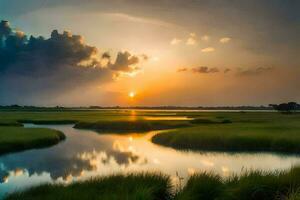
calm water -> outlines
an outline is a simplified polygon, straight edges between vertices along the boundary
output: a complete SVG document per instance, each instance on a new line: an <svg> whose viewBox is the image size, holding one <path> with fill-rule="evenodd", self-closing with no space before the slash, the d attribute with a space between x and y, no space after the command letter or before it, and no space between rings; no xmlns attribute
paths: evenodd
<svg viewBox="0 0 300 200"><path fill-rule="evenodd" d="M188 176L196 172L207 170L216 172L226 177L232 173L240 173L244 170L249 169L259 169L268 170L287 169L294 165L300 164L300 156L285 156L268 153L253 154L245 153L237 153L233 154L227 153L201 152L187 152L174 150L174 149L152 144L150 140L151 136L158 132L150 132L146 134L130 134L126 135L98 134L92 131L72 129L72 125L26 125L26 127L45 127L59 130L65 133L67 139L57 145L48 148L32 150L0 156L0 198L10 192L23 189L38 184L49 182L69 183L73 181L86 179L92 176L105 175L122 172L148 171L161 172L171 175L175 184L177 180L176 172L186 180Z"/></svg>

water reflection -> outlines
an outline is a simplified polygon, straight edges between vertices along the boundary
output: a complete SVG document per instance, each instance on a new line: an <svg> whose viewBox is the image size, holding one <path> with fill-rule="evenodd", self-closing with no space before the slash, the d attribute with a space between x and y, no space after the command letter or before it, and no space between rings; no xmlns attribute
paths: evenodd
<svg viewBox="0 0 300 200"><path fill-rule="evenodd" d="M73 129L71 125L42 126L61 130L66 134L67 139L59 144L49 148L32 150L0 156L0 198L9 192L42 183L52 182L69 183L73 181L85 179L92 176L109 174L123 172L148 171L159 171L171 175L175 182L179 177L183 177L186 181L188 176L201 171L213 171L227 177L232 173L239 173L245 169L261 169L266 170L285 169L300 163L300 157L296 156L282 156L268 153L256 154L238 153L240 154L217 153L189 152L177 151L171 148L162 147L151 143L149 140L155 132L144 134L114 135L108 134L98 134L92 131L80 130ZM37 125L28 125L26 126L41 127Z"/></svg>

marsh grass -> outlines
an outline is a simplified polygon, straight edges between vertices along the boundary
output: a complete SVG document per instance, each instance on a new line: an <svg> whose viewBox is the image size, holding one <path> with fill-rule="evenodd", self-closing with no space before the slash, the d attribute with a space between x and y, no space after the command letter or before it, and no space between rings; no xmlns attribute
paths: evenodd
<svg viewBox="0 0 300 200"><path fill-rule="evenodd" d="M60 131L41 128L34 128L12 127L0 127L0 154L19 151L34 148L38 148L50 146L56 144L60 141L64 139L65 139L65 135L61 132Z"/></svg>
<svg viewBox="0 0 300 200"><path fill-rule="evenodd" d="M63 111L53 110L54 111L45 110L41 111L31 110L25 111L0 111L0 126L19 126L21 122L40 124L71 124L76 123L75 128L90 129L95 130L100 133L116 133L143 132L155 130L170 129L179 128L167 133L162 133L153 137L152 142L180 149L206 150L221 151L266 151L288 153L300 153L300 113L287 114L283 114L275 112L189 112L167 111L118 110L92 110L88 111L68 110ZM182 121L176 120L164 120L150 121L144 120L146 116L183 117L195 119L193 120Z"/></svg>
<svg viewBox="0 0 300 200"><path fill-rule="evenodd" d="M116 175L105 177L94 178L83 182L77 182L66 186L58 184L55 185L51 184L47 184L32 188L26 191L13 194L7 197L6 200L41 200L39 199L48 200L120 200L118 199L127 200L168 200L172 198L172 188L169 177L161 174L144 173L142 174Z"/></svg>
<svg viewBox="0 0 300 200"><path fill-rule="evenodd" d="M59 125L70 124L74 124L78 122L75 120L62 120L64 119L56 120L53 119L49 120L30 120L26 119L28 120L18 120L19 123L30 123L40 125Z"/></svg>
<svg viewBox="0 0 300 200"><path fill-rule="evenodd" d="M283 200L281 199L286 200L300 200L300 188L296 191L291 191L288 195L280 197L277 197L279 198L275 200Z"/></svg>
<svg viewBox="0 0 300 200"><path fill-rule="evenodd" d="M190 126L190 124L186 121L166 121L168 120L156 121L152 120L150 121L142 120L138 120L136 121L99 121L94 123L88 122L80 122L76 124L75 124L74 128L81 129L85 129L94 130L100 133L111 132L125 133L130 132L145 132L155 130L160 130L169 129L180 128Z"/></svg>
<svg viewBox="0 0 300 200"><path fill-rule="evenodd" d="M243 151L256 152L263 151L289 153L300 153L300 120L289 121L285 121L263 122L259 123L255 122L248 123L242 122L235 122L227 124L203 124L192 127L179 129L166 132L155 135L152 139L152 142L163 145L179 149L205 150L222 151Z"/></svg>
<svg viewBox="0 0 300 200"><path fill-rule="evenodd" d="M174 194L174 191L171 184L170 177L160 174L147 173L123 175L115 175L95 178L82 182L76 182L69 185L55 184L48 184L35 187L22 192L18 192L10 195L4 200L37 200L41 199L46 200L66 200L120 200L178 200L299 200L300 182L300 167L295 167L288 171L277 171L273 172L259 171L246 171L239 176L235 175L225 178L210 172L203 172L190 177L183 189Z"/></svg>
<svg viewBox="0 0 300 200"><path fill-rule="evenodd" d="M239 176L235 175L223 179L218 175L211 173L206 173L196 174L191 177L184 188L177 194L175 199L180 200L215 200L217 199L228 200L284 200L296 199L300 196L298 192L290 192L293 191L299 191L300 187L300 169L299 167L293 168L289 171L274 172L254 171L247 171Z"/></svg>
<svg viewBox="0 0 300 200"><path fill-rule="evenodd" d="M21 127L24 125L22 123L16 122L0 122L0 127L4 126L13 127Z"/></svg>
<svg viewBox="0 0 300 200"><path fill-rule="evenodd" d="M190 123L195 124L221 124L232 123L232 121L228 119L223 119L222 117L221 121L218 117L217 119L219 120L215 120L203 118L196 118L192 120L191 119Z"/></svg>

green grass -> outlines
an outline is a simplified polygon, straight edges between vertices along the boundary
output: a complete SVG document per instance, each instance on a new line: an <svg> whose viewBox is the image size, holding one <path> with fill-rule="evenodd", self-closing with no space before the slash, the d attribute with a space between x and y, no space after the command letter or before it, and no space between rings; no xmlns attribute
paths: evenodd
<svg viewBox="0 0 300 200"><path fill-rule="evenodd" d="M52 120L54 119L48 120L40 120L34 119L36 120L18 120L18 123L30 123L40 125L57 125L70 124L74 124L78 122L77 120L62 120L64 119L56 120Z"/></svg>
<svg viewBox="0 0 300 200"><path fill-rule="evenodd" d="M293 153L300 153L300 114L289 115L274 113L248 113L250 114L240 114L238 119L236 115L231 116L232 123L212 123L209 120L206 124L202 123L192 127L179 129L156 135L151 139L154 143L172 147L179 149L209 150L218 151L267 151ZM227 114L226 118L231 117ZM255 114L256 118L252 117Z"/></svg>
<svg viewBox="0 0 300 200"><path fill-rule="evenodd" d="M191 125L187 122L177 121L165 121L167 120L159 121L154 121L139 120L135 121L109 121L87 122L80 122L75 125L73 128L94 130L100 133L115 132L121 133L136 132L143 132L155 130L171 129L185 127L189 126Z"/></svg>
<svg viewBox="0 0 300 200"><path fill-rule="evenodd" d="M39 148L48 146L56 144L65 138L64 134L58 131L54 130L39 128L34 128L12 127L7 127L5 126L1 127L0 125L0 154L24 150L34 148Z"/></svg>
<svg viewBox="0 0 300 200"><path fill-rule="evenodd" d="M296 190L298 191L292 191L288 194L286 196L285 195L283 199L286 200L300 200L300 189ZM279 200L280 200L280 198L276 199Z"/></svg>
<svg viewBox="0 0 300 200"><path fill-rule="evenodd" d="M293 192L294 191L300 191L300 169L299 167L293 168L289 171L275 172L251 171L246 172L240 176L232 176L228 178L221 178L220 176L210 173L205 172L200 174L193 175L188 181L186 185L176 196L175 200L220 200L218 199L227 200L290 200L299 198L299 193Z"/></svg>
<svg viewBox="0 0 300 200"><path fill-rule="evenodd" d="M209 150L220 151L268 151L294 153L300 153L300 113L288 114L283 114L275 112L189 112L170 111L120 110L100 110L80 111L76 110L58 111L45 111L34 110L30 111L0 111L0 127L4 125L9 126L18 126L22 122L29 122L39 124L63 124L76 123L75 128L91 129L100 132L141 132L153 130L170 129L178 128L177 130L157 135L152 139L154 143L181 149ZM194 120L160 120L150 121L144 120L148 117L177 117L183 117L194 118Z"/></svg>
<svg viewBox="0 0 300 200"><path fill-rule="evenodd" d="M171 186L169 177L159 174L148 174L116 175L105 177L94 178L90 180L82 182L77 182L67 186L56 184L58 185L53 185L49 184L36 187L23 192L13 194L7 197L6 200L41 200L39 199L48 200L120 200L118 199L127 200L166 200L171 199Z"/></svg>
<svg viewBox="0 0 300 200"><path fill-rule="evenodd" d="M129 200L204 200L298 200L300 188L300 167L295 167L290 170L284 171L267 172L263 171L246 171L240 176L234 175L224 178L212 173L205 172L193 175L188 180L186 185L175 194L170 181L170 177L159 174L140 174L118 175L94 178L86 181L73 183L69 185L55 184L47 184L31 188L22 192L16 192L6 197L5 200L37 200L41 199L46 200L50 200L54 199L59 200L116 200L120 199Z"/></svg>
<svg viewBox="0 0 300 200"><path fill-rule="evenodd" d="M24 125L22 123L18 122L0 122L0 127L3 126L14 126L21 127Z"/></svg>
<svg viewBox="0 0 300 200"><path fill-rule="evenodd" d="M170 117L176 116L176 112L156 112L152 111L148 112L142 111L118 110L104 110L96 111L98 110L90 111L37 111L34 110L30 111L0 111L0 122L4 123L8 123L21 121L34 122L44 121L45 122L58 122L63 121L76 122L80 121L81 122L86 122L109 121L128 121L143 120L144 117L156 117L167 116L165 117L172 116Z"/></svg>

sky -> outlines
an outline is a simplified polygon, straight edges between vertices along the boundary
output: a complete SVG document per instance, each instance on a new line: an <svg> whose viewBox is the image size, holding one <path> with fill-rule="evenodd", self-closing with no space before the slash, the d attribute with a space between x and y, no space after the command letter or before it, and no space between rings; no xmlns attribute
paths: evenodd
<svg viewBox="0 0 300 200"><path fill-rule="evenodd" d="M5 105L15 104L45 106L88 106L92 105L105 106L232 106L245 105L265 105L290 101L300 101L300 1L296 0L133 0L112 0L108 1L96 0L28 0L24 1L14 0L0 0L0 45L0 104Z"/></svg>

